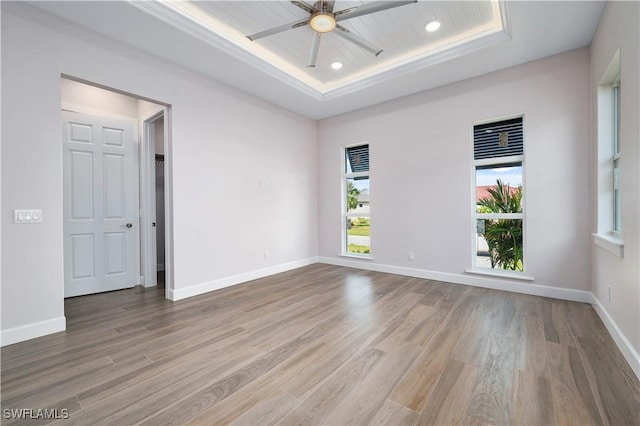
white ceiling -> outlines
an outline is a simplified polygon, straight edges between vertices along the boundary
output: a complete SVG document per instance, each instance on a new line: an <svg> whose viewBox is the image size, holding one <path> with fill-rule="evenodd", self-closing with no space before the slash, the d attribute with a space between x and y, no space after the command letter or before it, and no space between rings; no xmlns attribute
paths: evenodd
<svg viewBox="0 0 640 426"><path fill-rule="evenodd" d="M327 117L555 54L589 45L604 7L604 2L499 1L422 1L339 22L345 27L384 50L378 57L331 33L323 34L316 68L306 68L313 31L307 26L287 31L251 42L244 36L307 17L307 12L286 1L207 1L189 2L122 1L30 2L36 6L83 26L218 80L273 103L315 119ZM335 11L369 2L336 0ZM437 33L427 33L423 26L434 18L442 23ZM338 73L328 66L335 60L345 65Z"/></svg>
<svg viewBox="0 0 640 426"><path fill-rule="evenodd" d="M282 64L282 70L303 81L322 94L328 93L331 89L351 83L392 68L422 59L439 51L503 31L499 2L495 1L424 1L406 5L338 22L342 26L384 51L378 57L339 36L340 32L336 30L321 36L318 65L315 69L306 67L314 31L308 25L276 34L253 42L248 41L244 36L309 17L309 13L288 1L248 2L231 1L185 2L171 5L177 13L183 13L192 19L229 38L239 47L268 60L275 55ZM337 0L335 4L335 11L366 5L367 2ZM438 31L431 33L425 32L425 25L437 19L442 25ZM340 71L333 70L329 64L337 60L345 65Z"/></svg>

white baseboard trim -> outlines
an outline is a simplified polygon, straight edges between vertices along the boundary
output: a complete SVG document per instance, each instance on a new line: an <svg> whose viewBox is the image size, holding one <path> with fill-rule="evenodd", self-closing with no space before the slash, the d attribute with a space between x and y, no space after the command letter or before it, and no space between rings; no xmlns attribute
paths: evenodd
<svg viewBox="0 0 640 426"><path fill-rule="evenodd" d="M333 265L357 268L361 269L407 276L453 283L500 290L559 299L587 303L591 303L591 292L579 290L529 283L518 280L493 276L485 276L466 274L458 274L403 267L349 259L325 257L319 257L319 262Z"/></svg>
<svg viewBox="0 0 640 426"><path fill-rule="evenodd" d="M318 262L317 256L308 258L244 273L219 279L212 281L177 289L169 290L169 299L175 301L195 296L239 284L249 281L310 265Z"/></svg>
<svg viewBox="0 0 640 426"><path fill-rule="evenodd" d="M636 351L597 297L592 292L526 283L505 278L472 276L411 268L346 259L325 257L311 257L304 259L257 270L175 290L169 290L169 300L176 301L272 275L317 263L321 263L420 278L493 289L580 302L591 304L601 319L623 355L636 375L640 380L640 354ZM54 319L38 322L0 331L0 343L2 347L54 333L66 330L66 318L62 316Z"/></svg>
<svg viewBox="0 0 640 426"><path fill-rule="evenodd" d="M597 297L592 292L592 299L591 303L597 313L601 319L621 352L638 378L640 380L640 354L636 351L620 329L617 324Z"/></svg>
<svg viewBox="0 0 640 426"><path fill-rule="evenodd" d="M157 264L157 271L164 271L165 269L165 264L163 263L159 263L161 264Z"/></svg>
<svg viewBox="0 0 640 426"><path fill-rule="evenodd" d="M0 346L6 346L50 334L66 330L66 318L63 316L49 320L37 322L0 331Z"/></svg>
<svg viewBox="0 0 640 426"><path fill-rule="evenodd" d="M348 259L325 257L319 257L319 262L338 266L342 266L420 278L501 290L591 304L603 322L616 344L636 375L640 380L640 356L622 332L616 323L602 304L592 292L542 285L526 283L506 278L494 277L481 277L402 267Z"/></svg>

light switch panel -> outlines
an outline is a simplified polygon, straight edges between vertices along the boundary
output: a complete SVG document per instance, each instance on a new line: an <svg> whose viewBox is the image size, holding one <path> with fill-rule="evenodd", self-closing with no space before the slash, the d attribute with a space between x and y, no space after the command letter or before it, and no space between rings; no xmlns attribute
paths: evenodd
<svg viewBox="0 0 640 426"><path fill-rule="evenodd" d="M14 223L17 224L42 223L42 209L16 209L12 212L14 212Z"/></svg>

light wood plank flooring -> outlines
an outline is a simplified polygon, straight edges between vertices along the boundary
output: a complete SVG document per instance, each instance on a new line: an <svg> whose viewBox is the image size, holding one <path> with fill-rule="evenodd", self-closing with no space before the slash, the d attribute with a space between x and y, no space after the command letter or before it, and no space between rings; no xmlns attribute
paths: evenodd
<svg viewBox="0 0 640 426"><path fill-rule="evenodd" d="M640 424L640 385L590 305L318 264L178 302L166 301L161 290L134 289L69 299L65 302L68 331L2 348L2 409L67 409L70 417L53 424L145 424L378 424L401 425L426 424L601 424L622 425ZM51 422L42 420L19 421L3 418L2 424Z"/></svg>

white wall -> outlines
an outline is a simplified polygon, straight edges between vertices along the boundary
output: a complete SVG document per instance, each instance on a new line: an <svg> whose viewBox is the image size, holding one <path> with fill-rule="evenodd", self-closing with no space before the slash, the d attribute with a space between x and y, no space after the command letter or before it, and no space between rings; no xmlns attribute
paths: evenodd
<svg viewBox="0 0 640 426"><path fill-rule="evenodd" d="M620 49L621 82L621 110L620 133L621 168L622 236L624 243L624 258L620 258L596 245L592 246L591 286L601 308L612 319L634 352L636 373L640 375L640 286L640 122L640 9L639 2L608 2L591 47L591 71L590 92L592 96L593 135L591 150L593 159L591 164L592 176L591 209L592 214L591 231L597 232L597 126L596 91L599 81L617 50ZM611 301L607 296L607 286L611 286Z"/></svg>
<svg viewBox="0 0 640 426"><path fill-rule="evenodd" d="M137 120L139 115L139 103L137 99L90 85L64 78L60 80L62 106L66 108L80 107L82 112L89 114L96 114L106 116L111 116L132 118Z"/></svg>
<svg viewBox="0 0 640 426"><path fill-rule="evenodd" d="M639 153L638 94L638 3L610 3L590 52L584 48L318 122L290 113L164 61L63 22L26 5L3 3L2 8L2 219L1 324L3 345L64 328L62 234L62 154L60 136L60 77L63 73L172 105L172 113L175 297L183 297L311 261L319 253L325 261L340 261L340 146L361 142L371 143L371 204L374 260L354 262L360 266L442 277L452 281L493 285L497 280L475 281L462 272L471 266L471 129L474 121L521 113L525 116L527 273L534 276L540 293L580 298L591 289L637 354L640 344L640 296ZM589 191L589 155L591 100L595 81L617 47L622 47L623 97L623 207L625 258L620 260L590 244L589 233L595 230L595 193ZM45 222L40 225L12 225L11 211L16 208L43 208ZM517 290L522 282L501 280L503 287ZM606 285L613 285L613 301L604 303ZM415 252L416 261L406 260L408 250Z"/></svg>
<svg viewBox="0 0 640 426"><path fill-rule="evenodd" d="M476 121L523 113L525 133L526 272L535 278L534 285L550 286L546 288L528 287L530 291L582 300L588 298L590 249L589 238L589 50L580 49L407 97L321 121L319 127L319 253L325 261L345 264L344 258L338 256L341 250L340 222L341 146L367 141L370 145L372 260L358 261L361 266L473 284L490 285L518 290L521 281L477 279L463 272L471 267L472 251L472 201L475 191L472 187L472 125ZM415 252L415 261L407 260L407 251Z"/></svg>
<svg viewBox="0 0 640 426"><path fill-rule="evenodd" d="M64 328L62 224L62 151L60 131L60 75L65 74L172 105L173 221L175 297L183 297L235 282L240 278L303 264L317 255L317 208L316 125L314 121L278 108L174 65L56 19L27 5L2 2L2 266L1 313L3 345ZM12 225L11 211L16 208L43 208L45 222L40 225ZM269 182L261 188L260 177ZM263 255L266 249L271 254L266 260Z"/></svg>

